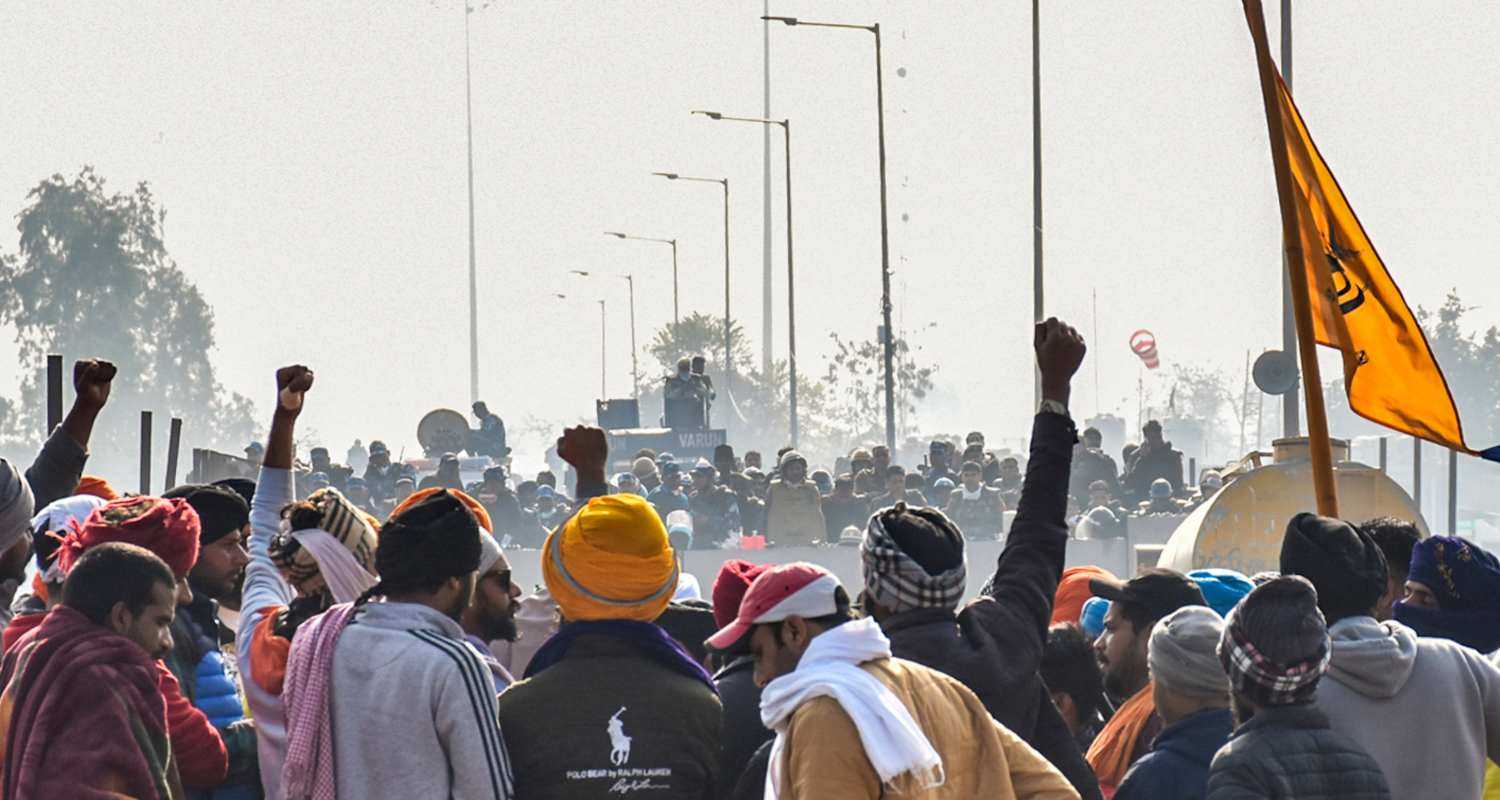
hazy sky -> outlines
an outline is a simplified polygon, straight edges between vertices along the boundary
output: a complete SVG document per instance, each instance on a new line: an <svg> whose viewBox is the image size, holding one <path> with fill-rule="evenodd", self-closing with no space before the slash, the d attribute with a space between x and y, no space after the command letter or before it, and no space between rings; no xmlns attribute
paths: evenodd
<svg viewBox="0 0 1500 800"><path fill-rule="evenodd" d="M216 310L220 378L269 410L272 369L295 360L314 366L320 379L306 421L339 453L357 436L415 450L415 422L429 408L468 406L467 277L462 6L432 2L207 4L8 2L0 10L0 214L13 215L38 179L92 163L119 191L147 179L167 210L166 246ZM624 280L588 283L568 269L634 272L640 343L672 314L667 248L606 239L603 229L682 239L682 308L723 313L722 231L718 187L651 178L654 169L731 179L732 304L760 347L762 257L761 131L688 116L695 107L753 116L762 112L761 2L499 2L472 17L482 396L516 428L528 414L555 421L590 415L599 382L597 298L608 298L611 394L629 394L628 321ZM1090 293L1097 291L1101 406L1133 419L1137 364L1124 343L1135 327L1155 330L1164 359L1240 369L1245 353L1279 345L1279 220L1251 44L1238 1L1150 3L1048 2L1042 14L1047 309L1094 335ZM775 2L771 12L884 26L892 254L897 320L925 350L944 392L922 418L925 429L1022 432L1029 410L1031 283L1030 6L1028 2ZM1491 257L1500 239L1489 213L1500 192L1499 94L1500 7L1478 2L1423 4L1321 0L1296 4L1294 92L1311 130L1409 301L1433 307L1456 287L1484 325L1499 321L1500 291ZM880 259L872 38L862 32L776 27L771 32L772 114L792 118L799 347L804 374L821 373L830 332L870 339L878 321ZM780 141L773 140L774 352L785 355L785 269ZM1082 414L1095 411L1092 363L1074 395ZM1272 0L1267 19L1274 42L1280 26Z"/></svg>

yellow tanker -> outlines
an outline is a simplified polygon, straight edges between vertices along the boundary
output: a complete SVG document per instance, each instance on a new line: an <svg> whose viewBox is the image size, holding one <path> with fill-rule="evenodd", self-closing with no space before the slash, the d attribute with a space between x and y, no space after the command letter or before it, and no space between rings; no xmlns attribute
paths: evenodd
<svg viewBox="0 0 1500 800"><path fill-rule="evenodd" d="M1259 453L1247 458L1226 477L1227 485L1180 523L1161 552L1157 565L1181 571L1210 567L1232 568L1248 575L1278 568L1280 549L1287 521L1298 512L1315 510L1307 440L1303 437L1273 441L1273 463L1259 466ZM1334 440L1332 448L1340 517L1356 522L1384 515L1413 520L1425 538L1429 533L1426 523L1406 491L1377 468L1348 460L1349 446L1346 440Z"/></svg>

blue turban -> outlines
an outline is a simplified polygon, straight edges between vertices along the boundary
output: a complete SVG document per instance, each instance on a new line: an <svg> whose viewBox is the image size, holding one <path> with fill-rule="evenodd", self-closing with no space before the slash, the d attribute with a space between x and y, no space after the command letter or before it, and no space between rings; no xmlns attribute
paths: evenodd
<svg viewBox="0 0 1500 800"><path fill-rule="evenodd" d="M1255 587L1252 581L1243 574L1237 571L1223 568L1206 568L1189 572L1188 576L1196 581L1205 598L1207 605L1224 617Z"/></svg>
<svg viewBox="0 0 1500 800"><path fill-rule="evenodd" d="M1394 611L1396 620L1414 629L1419 635L1447 639L1487 654L1500 649L1500 563L1493 554L1461 538L1448 536L1433 536L1415 544L1408 580L1428 586L1437 599L1439 607L1434 609L1411 606L1402 601L1396 604Z"/></svg>
<svg viewBox="0 0 1500 800"><path fill-rule="evenodd" d="M1104 620L1111 602L1101 597L1092 597L1084 603L1080 616L1079 626L1090 640L1095 639L1104 631Z"/></svg>

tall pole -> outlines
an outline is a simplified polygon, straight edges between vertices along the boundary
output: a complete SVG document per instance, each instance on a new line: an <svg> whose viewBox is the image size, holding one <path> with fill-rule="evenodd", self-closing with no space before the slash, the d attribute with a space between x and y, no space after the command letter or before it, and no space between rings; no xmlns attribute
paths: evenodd
<svg viewBox="0 0 1500 800"><path fill-rule="evenodd" d="M730 306L730 247L729 226L730 222L729 201L729 182L726 178L722 180L724 204L724 266L725 270L724 283L725 288L724 343L725 347L724 360L726 391L732 399L732 379L733 375L732 356L732 336Z"/></svg>
<svg viewBox="0 0 1500 800"><path fill-rule="evenodd" d="M678 240L674 238L670 240L672 252L673 266L673 297L674 319L674 337L680 320L679 311L678 255Z"/></svg>
<svg viewBox="0 0 1500 800"><path fill-rule="evenodd" d="M1457 536L1457 492L1458 470L1458 451L1449 449L1448 474L1448 533L1453 536Z"/></svg>
<svg viewBox="0 0 1500 800"><path fill-rule="evenodd" d="M1033 310L1034 322L1041 322L1043 318L1044 280L1043 275L1043 232L1040 69L1039 36L1039 0L1032 0L1032 61L1033 215ZM1039 367L1034 370L1034 403L1039 406L1041 399L1041 380Z"/></svg>
<svg viewBox="0 0 1500 800"><path fill-rule="evenodd" d="M1320 380L1309 288L1306 280L1291 281L1299 354L1306 388L1305 395L1314 494L1318 513L1323 516L1338 518L1337 492L1332 467L1332 455ZM1288 274L1293 266L1301 270L1303 259L1300 228L1287 154L1288 132L1284 130L1279 99L1276 94L1274 68L1266 36L1260 0L1246 0L1245 7L1255 45L1277 187L1283 234L1283 248Z"/></svg>
<svg viewBox="0 0 1500 800"><path fill-rule="evenodd" d="M1412 497L1419 514L1423 513L1422 502L1422 482L1421 469L1422 465L1421 450L1422 441L1418 438L1413 437Z"/></svg>
<svg viewBox="0 0 1500 800"><path fill-rule="evenodd" d="M470 377L471 403L479 401L479 392L477 338L477 276L475 243L473 150L469 18L470 10L465 2L465 68L468 210L469 291L470 331Z"/></svg>
<svg viewBox="0 0 1500 800"><path fill-rule="evenodd" d="M891 273L890 267L886 164L886 147L883 105L883 84L880 25L876 23L870 27L875 38L877 90L877 102L881 220L882 280L882 312L884 335L883 349L885 373L884 386L885 401L886 445L894 453L896 445L895 424L895 377L894 338L892 326Z"/></svg>
<svg viewBox="0 0 1500 800"><path fill-rule="evenodd" d="M628 284L629 294L630 330L631 353L633 384L633 396L638 404L640 395L638 361L637 350L635 312L633 285L633 275L626 273L625 278Z"/></svg>
<svg viewBox="0 0 1500 800"><path fill-rule="evenodd" d="M771 132L769 127L763 127L763 288L762 375L769 375L772 361L773 317L772 284L772 212L771 189ZM770 94L769 46L770 38L770 20L763 20L763 116L769 119L771 115ZM769 15L769 0L763 3L764 15Z"/></svg>
<svg viewBox="0 0 1500 800"><path fill-rule="evenodd" d="M1284 265L1282 279L1282 349L1288 356L1297 351L1297 328L1294 315L1290 272ZM1292 88L1292 27L1291 0L1280 0L1281 22L1280 36L1281 54L1281 73L1289 92ZM1283 437L1295 437L1300 435L1300 409L1298 399L1299 382L1294 381L1292 388L1282 395L1283 415Z"/></svg>
<svg viewBox="0 0 1500 800"><path fill-rule="evenodd" d="M601 314L601 385L600 400L608 400L606 376L607 372L607 352L606 345L607 339L606 304L604 299L598 301Z"/></svg>
<svg viewBox="0 0 1500 800"><path fill-rule="evenodd" d="M790 119L781 122L785 139L786 201L787 269L789 373L789 436L791 446L795 448L799 443L798 390L795 325L795 286L793 253L791 152L790 143ZM769 131L769 126L764 126L765 130Z"/></svg>

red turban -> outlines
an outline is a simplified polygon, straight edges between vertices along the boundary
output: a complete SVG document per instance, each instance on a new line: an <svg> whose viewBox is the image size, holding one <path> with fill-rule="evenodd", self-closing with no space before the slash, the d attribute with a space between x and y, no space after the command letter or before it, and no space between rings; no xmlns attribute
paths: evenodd
<svg viewBox="0 0 1500 800"><path fill-rule="evenodd" d="M1089 583L1091 579L1101 579L1114 582L1118 579L1111 573L1097 566L1082 566L1064 569L1055 595L1053 611L1050 624L1066 622L1075 624L1079 622L1083 606L1092 595Z"/></svg>
<svg viewBox="0 0 1500 800"><path fill-rule="evenodd" d="M142 496L119 498L93 511L82 526L69 532L60 545L57 557L61 569L66 574L81 555L92 546L108 542L122 542L143 547L161 558L178 578L185 577L197 560L199 549L200 521L196 512L185 500Z"/></svg>
<svg viewBox="0 0 1500 800"><path fill-rule="evenodd" d="M119 493L104 479L96 476L84 475L81 479L74 493L79 494L93 495L107 501L111 501L119 498Z"/></svg>

